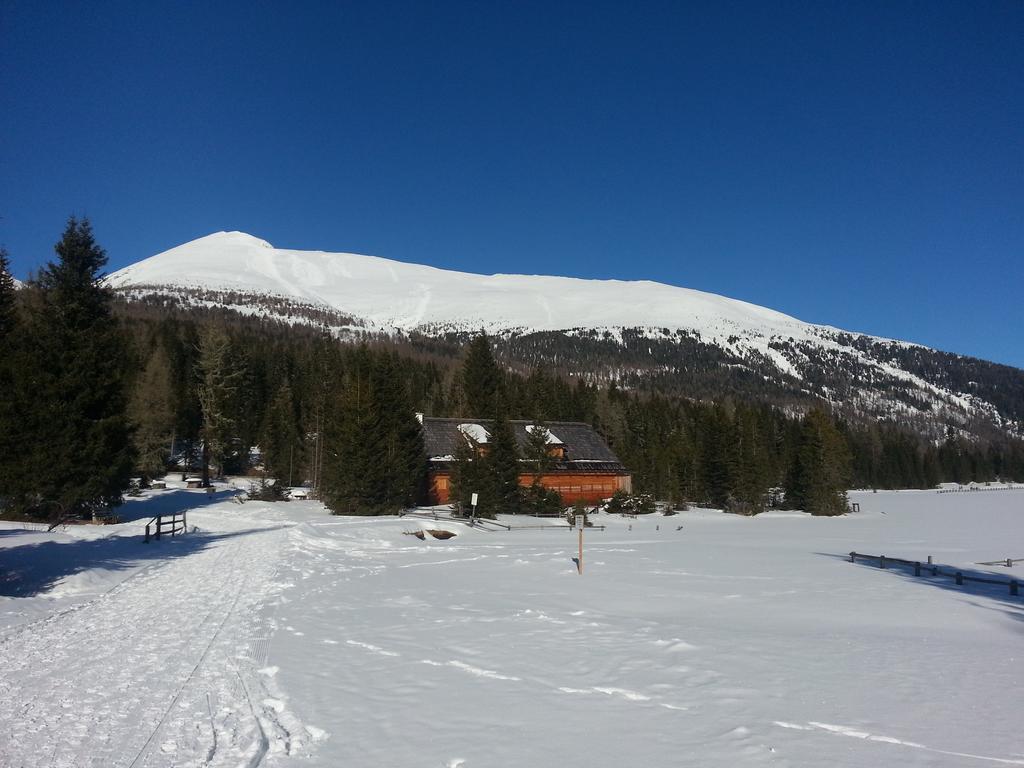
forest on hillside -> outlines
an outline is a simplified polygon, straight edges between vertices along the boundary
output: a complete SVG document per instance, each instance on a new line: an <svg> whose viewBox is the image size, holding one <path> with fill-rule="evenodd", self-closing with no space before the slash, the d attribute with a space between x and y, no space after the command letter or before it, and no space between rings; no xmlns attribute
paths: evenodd
<svg viewBox="0 0 1024 768"><path fill-rule="evenodd" d="M940 440L921 435L909 424L851 420L813 400L776 402L734 386L688 392L684 380L653 376L641 381L602 383L573 374L573 348L563 350L560 365L527 365L500 339L369 338L345 343L314 327L246 316L224 309L185 309L157 300L119 301L101 282L106 259L87 222L70 221L57 248L57 255L26 288L15 291L4 256L0 261L0 498L6 515L43 514L115 504L134 478L160 477L171 468L202 473L204 481L223 472L265 477L264 489L310 483L337 512L388 512L416 502L420 492L425 458L415 413L489 419L573 420L591 423L633 473L635 491L666 501L695 503L750 514L778 504L829 514L844 511L846 488L926 488L943 481L1024 481L1024 443L1004 435L971 439L952 427ZM494 490L496 512L522 502ZM579 352L599 355L599 339Z"/></svg>

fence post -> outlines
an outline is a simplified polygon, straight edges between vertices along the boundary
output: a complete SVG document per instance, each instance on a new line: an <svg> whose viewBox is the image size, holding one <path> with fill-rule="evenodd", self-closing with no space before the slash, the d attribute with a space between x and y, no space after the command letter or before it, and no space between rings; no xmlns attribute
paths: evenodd
<svg viewBox="0 0 1024 768"><path fill-rule="evenodd" d="M919 562L915 562L914 567L914 575L918 578L921 574L921 563Z"/></svg>
<svg viewBox="0 0 1024 768"><path fill-rule="evenodd" d="M856 562L855 558L857 553L855 551L851 551L850 554L850 560L851 564Z"/></svg>
<svg viewBox="0 0 1024 768"><path fill-rule="evenodd" d="M187 533L187 512L183 512L182 514L183 526L183 533Z"/></svg>
<svg viewBox="0 0 1024 768"><path fill-rule="evenodd" d="M1010 595L1015 596L1019 595L1019 588L1017 580L1011 580L1009 584Z"/></svg>
<svg viewBox="0 0 1024 768"><path fill-rule="evenodd" d="M927 563L930 565L934 564L933 563L933 560L932 555L929 555L927 559Z"/></svg>
<svg viewBox="0 0 1024 768"><path fill-rule="evenodd" d="M1008 568L1012 567L1012 560L1011 558L1007 558L1006 561L1006 567L1008 567Z"/></svg>
<svg viewBox="0 0 1024 768"><path fill-rule="evenodd" d="M150 535L150 525L151 524L147 523L145 529L145 538L144 543L149 543Z"/></svg>
<svg viewBox="0 0 1024 768"><path fill-rule="evenodd" d="M883 569L887 568L886 567L885 560L885 555L881 555L879 559L880 566L879 567Z"/></svg>
<svg viewBox="0 0 1024 768"><path fill-rule="evenodd" d="M956 580L956 584L962 586L964 582L964 578L962 572L957 571L955 576Z"/></svg>
<svg viewBox="0 0 1024 768"><path fill-rule="evenodd" d="M155 537L158 541L161 537L162 520L160 516L157 516L156 521L156 528Z"/></svg>

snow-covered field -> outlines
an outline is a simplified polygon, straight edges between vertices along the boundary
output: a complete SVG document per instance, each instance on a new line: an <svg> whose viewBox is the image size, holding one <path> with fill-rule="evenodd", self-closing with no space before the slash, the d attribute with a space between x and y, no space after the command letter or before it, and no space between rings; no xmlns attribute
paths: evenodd
<svg viewBox="0 0 1024 768"><path fill-rule="evenodd" d="M977 566L977 562L1024 556L1024 491L855 493L863 512L835 520L776 513L746 519L703 510L632 520L598 516L606 530L587 530L584 575L575 570L576 533L559 528L485 532L418 519L331 517L315 502L241 504L175 488L125 505L135 522L47 534L0 523L0 766L198 766L203 765L436 766L921 766L1024 765L1021 713L1024 702L1024 600L1001 588L953 583L847 561L850 550L924 560L1020 580L1024 567ZM145 545L139 535L147 513L187 507L194 534ZM449 541L419 540L403 532L442 526L459 534Z"/></svg>

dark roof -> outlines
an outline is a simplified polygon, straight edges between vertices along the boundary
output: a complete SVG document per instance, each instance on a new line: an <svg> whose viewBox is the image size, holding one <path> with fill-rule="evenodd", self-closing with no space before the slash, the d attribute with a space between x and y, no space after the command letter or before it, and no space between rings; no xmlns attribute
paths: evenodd
<svg viewBox="0 0 1024 768"><path fill-rule="evenodd" d="M599 464L608 469L607 465L614 464L617 469L622 470L620 461L597 432L589 425L582 422L552 421L545 423L546 427L563 445L566 455L566 461L558 463L560 467L579 463L579 469L598 469L592 465ZM454 456L465 439L457 427L461 424L477 424L490 431L492 421L469 418L441 418L423 417L424 441L428 457L439 457ZM511 424L521 452L527 445L528 435L527 426L536 423L529 420L512 420Z"/></svg>

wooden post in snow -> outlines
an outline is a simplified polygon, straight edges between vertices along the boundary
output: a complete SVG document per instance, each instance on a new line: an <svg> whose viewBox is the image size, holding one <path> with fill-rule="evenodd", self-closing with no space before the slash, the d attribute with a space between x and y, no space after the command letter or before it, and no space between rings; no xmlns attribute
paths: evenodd
<svg viewBox="0 0 1024 768"><path fill-rule="evenodd" d="M583 540L584 526L581 521L579 525L579 540L578 565L578 572L581 576L583 572Z"/></svg>

